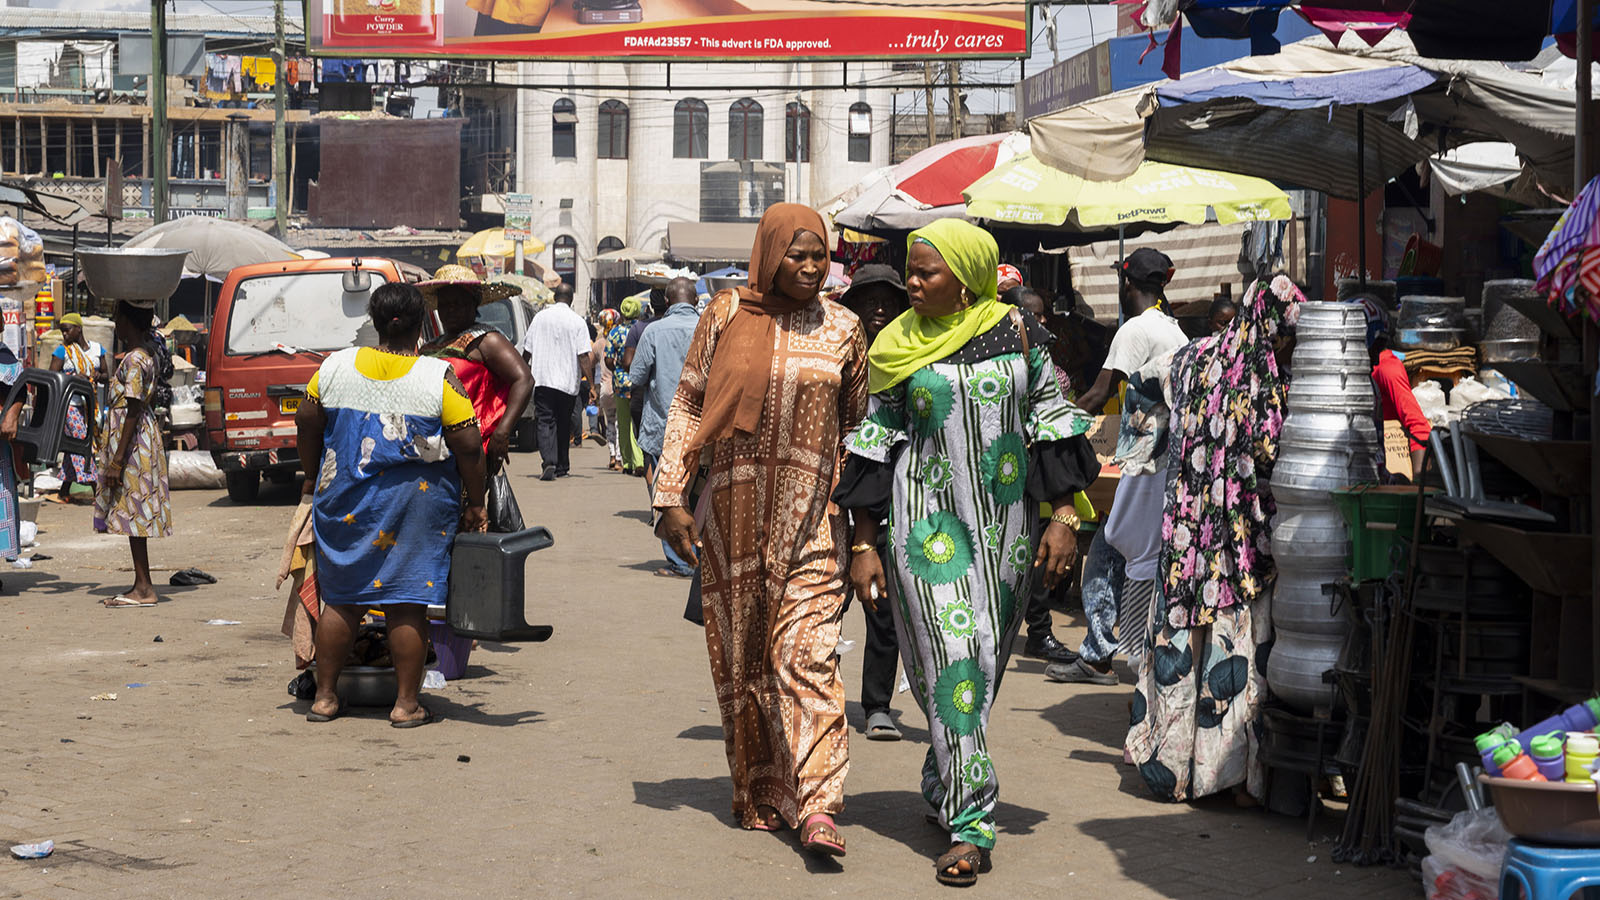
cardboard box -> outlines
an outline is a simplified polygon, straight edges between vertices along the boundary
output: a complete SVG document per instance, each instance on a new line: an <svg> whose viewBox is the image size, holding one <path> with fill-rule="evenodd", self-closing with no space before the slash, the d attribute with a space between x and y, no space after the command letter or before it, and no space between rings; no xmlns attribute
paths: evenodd
<svg viewBox="0 0 1600 900"><path fill-rule="evenodd" d="M1385 421L1384 426L1383 439L1386 470L1391 474L1411 479L1412 475L1409 441L1401 424L1397 421Z"/></svg>

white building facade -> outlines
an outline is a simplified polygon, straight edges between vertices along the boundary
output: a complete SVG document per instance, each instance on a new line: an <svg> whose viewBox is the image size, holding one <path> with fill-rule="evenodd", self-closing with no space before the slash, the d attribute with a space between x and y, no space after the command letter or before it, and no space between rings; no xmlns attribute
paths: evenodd
<svg viewBox="0 0 1600 900"><path fill-rule="evenodd" d="M534 197L533 232L548 244L538 262L574 284L580 308L590 295L596 253L623 247L658 251L671 222L753 221L768 204L786 200L819 208L875 169L890 164L890 132L896 82L906 83L887 63L850 63L848 88L842 84L840 63L673 64L669 91L667 66L600 63L524 63L520 67L517 118L520 138L516 170L518 190Z"/></svg>

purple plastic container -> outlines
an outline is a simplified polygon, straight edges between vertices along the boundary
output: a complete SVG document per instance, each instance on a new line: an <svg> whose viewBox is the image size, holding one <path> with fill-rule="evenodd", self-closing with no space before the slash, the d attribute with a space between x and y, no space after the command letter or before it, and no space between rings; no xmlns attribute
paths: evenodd
<svg viewBox="0 0 1600 900"><path fill-rule="evenodd" d="M1588 732L1600 725L1600 698L1593 698L1582 703L1574 705L1563 711L1524 730L1516 736L1520 746L1527 748L1535 737L1545 735L1553 731L1574 732Z"/></svg>
<svg viewBox="0 0 1600 900"><path fill-rule="evenodd" d="M464 676L473 642L471 638L458 637L444 622L429 622L430 636L437 659L436 668L446 680L455 680Z"/></svg>
<svg viewBox="0 0 1600 900"><path fill-rule="evenodd" d="M1565 780L1566 773L1564 749L1564 733L1558 731L1532 739L1529 754L1541 773L1550 782L1561 782Z"/></svg>

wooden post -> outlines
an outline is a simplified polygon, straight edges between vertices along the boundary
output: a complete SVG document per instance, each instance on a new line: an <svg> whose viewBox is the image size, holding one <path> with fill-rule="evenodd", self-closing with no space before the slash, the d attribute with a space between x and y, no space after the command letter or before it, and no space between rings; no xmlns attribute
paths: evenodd
<svg viewBox="0 0 1600 900"><path fill-rule="evenodd" d="M76 177L75 157L76 153L75 140L75 120L68 117L65 121L65 159L63 169L64 174L69 177Z"/></svg>
<svg viewBox="0 0 1600 900"><path fill-rule="evenodd" d="M926 147L930 147L937 142L936 129L936 116L934 106L934 93L933 88L935 76L934 62L924 62L924 96L926 120Z"/></svg>
<svg viewBox="0 0 1600 900"><path fill-rule="evenodd" d="M97 179L101 178L101 162L98 118L91 118L91 136L93 163L93 177Z"/></svg>
<svg viewBox="0 0 1600 900"><path fill-rule="evenodd" d="M201 155L202 133L199 120L195 120L193 124L193 166L192 177L197 179L201 177Z"/></svg>
<svg viewBox="0 0 1600 900"><path fill-rule="evenodd" d="M39 138L39 146L41 155L39 171L39 176L48 177L49 171L47 156L47 134L48 128L46 119L43 115L38 117L40 131Z"/></svg>
<svg viewBox="0 0 1600 900"><path fill-rule="evenodd" d="M13 145L14 165L13 173L19 176L23 174L24 168L22 132L24 125L23 117L18 115L13 118L15 127Z"/></svg>
<svg viewBox="0 0 1600 900"><path fill-rule="evenodd" d="M113 156L117 163L120 175L123 168L122 138L123 122L119 119L116 124L116 129L113 144Z"/></svg>
<svg viewBox="0 0 1600 900"><path fill-rule="evenodd" d="M141 121L141 155L140 176L144 179L150 178L152 169L151 146L151 118L147 115Z"/></svg>

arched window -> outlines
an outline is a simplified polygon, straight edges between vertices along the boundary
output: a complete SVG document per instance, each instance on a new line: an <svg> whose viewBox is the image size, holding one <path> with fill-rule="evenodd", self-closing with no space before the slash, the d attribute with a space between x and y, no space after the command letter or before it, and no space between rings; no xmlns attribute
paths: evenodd
<svg viewBox="0 0 1600 900"><path fill-rule="evenodd" d="M577 120L576 107L572 99L560 98L552 106L552 155L556 158L576 158L576 142L575 137Z"/></svg>
<svg viewBox="0 0 1600 900"><path fill-rule="evenodd" d="M863 102L858 102L850 106L848 117L848 160L852 162L869 162L871 158L872 112L870 105Z"/></svg>
<svg viewBox="0 0 1600 900"><path fill-rule="evenodd" d="M791 102L786 105L785 157L786 162L809 163L810 154L811 112L805 104L800 102Z"/></svg>
<svg viewBox="0 0 1600 900"><path fill-rule="evenodd" d="M570 286L575 286L575 277L577 266L577 242L571 235L560 235L552 243L552 269Z"/></svg>
<svg viewBox="0 0 1600 900"><path fill-rule="evenodd" d="M728 140L728 157L735 160L757 160L762 158L763 122L763 107L752 98L742 98L731 105L729 111Z"/></svg>
<svg viewBox="0 0 1600 900"><path fill-rule="evenodd" d="M629 108L623 103L616 100L606 100L600 106L598 112L598 157L602 159L627 159L629 154Z"/></svg>
<svg viewBox="0 0 1600 900"><path fill-rule="evenodd" d="M623 249L625 245L621 239L614 236L608 236L601 239L598 245L597 254L603 254Z"/></svg>
<svg viewBox="0 0 1600 900"><path fill-rule="evenodd" d="M695 98L687 98L677 103L674 111L673 154L675 158L685 158L704 159L708 157L708 141L709 119L708 108L704 102Z"/></svg>

